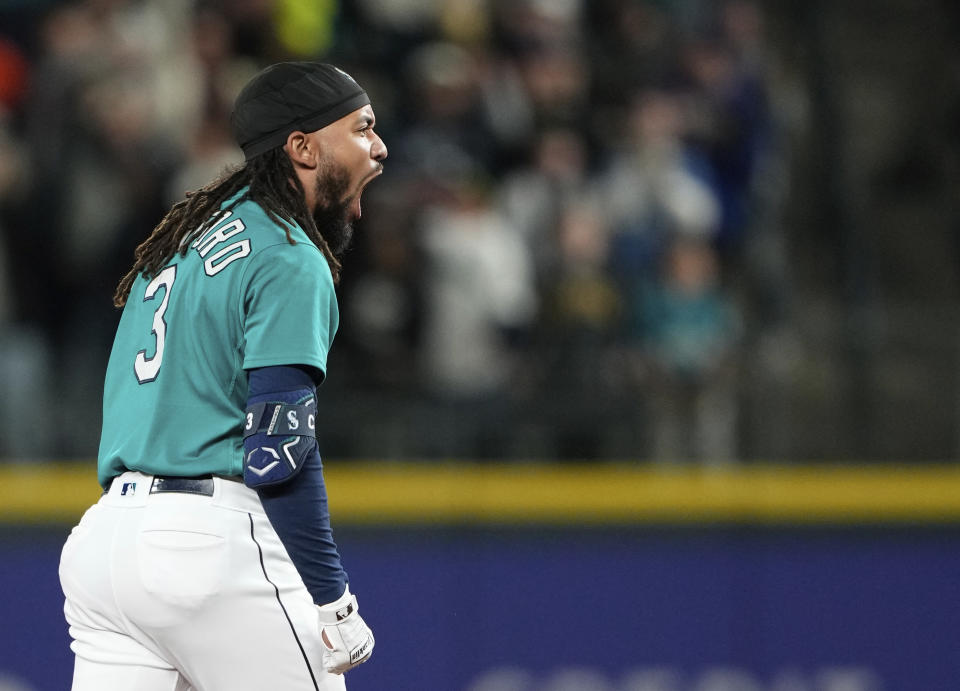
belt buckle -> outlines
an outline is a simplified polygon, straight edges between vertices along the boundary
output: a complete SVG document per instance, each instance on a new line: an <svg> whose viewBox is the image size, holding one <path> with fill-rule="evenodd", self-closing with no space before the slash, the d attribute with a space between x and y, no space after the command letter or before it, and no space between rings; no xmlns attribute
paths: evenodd
<svg viewBox="0 0 960 691"><path fill-rule="evenodd" d="M154 476L150 490L150 494L167 493L180 493L204 496L213 496L214 490L214 484L212 476L197 477L193 478L187 477Z"/></svg>

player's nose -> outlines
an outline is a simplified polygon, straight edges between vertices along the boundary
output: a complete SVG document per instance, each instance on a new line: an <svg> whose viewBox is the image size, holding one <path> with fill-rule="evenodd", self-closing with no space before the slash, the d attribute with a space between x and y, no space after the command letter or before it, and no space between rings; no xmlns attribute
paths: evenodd
<svg viewBox="0 0 960 691"><path fill-rule="evenodd" d="M383 161L388 155L388 151L386 146L382 139L377 135L375 135L375 140L371 147L371 158L378 161Z"/></svg>

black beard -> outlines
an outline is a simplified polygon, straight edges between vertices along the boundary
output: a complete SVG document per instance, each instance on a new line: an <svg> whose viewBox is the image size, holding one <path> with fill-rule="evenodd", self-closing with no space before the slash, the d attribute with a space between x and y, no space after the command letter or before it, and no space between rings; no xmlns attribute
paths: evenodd
<svg viewBox="0 0 960 691"><path fill-rule="evenodd" d="M317 206L312 215L318 231L327 243L334 256L339 260L349 247L353 233L353 228L349 218L349 208L353 199L345 199L349 185L349 174L346 169L331 162L321 167L316 176L315 191Z"/></svg>

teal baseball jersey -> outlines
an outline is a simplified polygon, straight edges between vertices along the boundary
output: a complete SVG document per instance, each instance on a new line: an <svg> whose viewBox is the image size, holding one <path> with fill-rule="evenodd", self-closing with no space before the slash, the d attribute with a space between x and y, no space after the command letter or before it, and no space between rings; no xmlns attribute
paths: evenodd
<svg viewBox="0 0 960 691"><path fill-rule="evenodd" d="M284 229L269 218L259 205L244 200L193 241L184 256L177 255L159 274L150 280L141 275L133 285L121 317L108 364L105 381L102 431L98 459L98 478L101 484L126 469L164 475L193 476L206 474L241 475L243 452L242 426L248 391L246 370L265 366L302 364L326 372L328 351L338 326L338 306L331 273L325 257L298 226L290 226L295 245L289 243Z"/></svg>

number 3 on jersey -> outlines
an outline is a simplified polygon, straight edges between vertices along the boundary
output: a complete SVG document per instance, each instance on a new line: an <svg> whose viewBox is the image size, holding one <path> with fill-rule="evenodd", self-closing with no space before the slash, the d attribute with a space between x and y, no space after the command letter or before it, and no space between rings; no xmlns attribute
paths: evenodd
<svg viewBox="0 0 960 691"><path fill-rule="evenodd" d="M157 292L161 287L165 288L163 298L154 313L151 332L155 338L155 351L153 357L148 357L145 349L138 352L135 359L134 368L138 381L142 384L151 382L155 380L161 367L165 343L166 327L164 316L176 275L176 265L165 268L148 284L144 296L144 302L154 299Z"/></svg>

